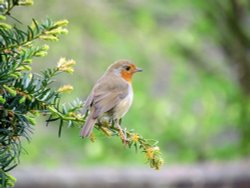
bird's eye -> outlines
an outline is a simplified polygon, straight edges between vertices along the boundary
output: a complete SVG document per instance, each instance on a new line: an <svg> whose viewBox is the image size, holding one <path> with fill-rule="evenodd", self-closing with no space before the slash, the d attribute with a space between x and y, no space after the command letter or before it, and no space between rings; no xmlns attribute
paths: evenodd
<svg viewBox="0 0 250 188"><path fill-rule="evenodd" d="M125 68L127 72L128 71L130 70L130 66L126 66Z"/></svg>

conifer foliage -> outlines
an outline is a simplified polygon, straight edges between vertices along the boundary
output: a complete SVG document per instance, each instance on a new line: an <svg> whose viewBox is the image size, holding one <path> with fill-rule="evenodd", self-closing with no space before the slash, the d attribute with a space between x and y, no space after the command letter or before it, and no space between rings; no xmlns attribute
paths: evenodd
<svg viewBox="0 0 250 188"><path fill-rule="evenodd" d="M67 33L66 25L69 24L67 20L54 21L47 19L41 22L33 19L31 24L24 29L24 25L19 21L12 17L11 12L15 6L25 6L34 4L32 0L0 0L0 187L13 187L15 183L15 178L8 173L17 166L22 149L21 143L23 138L30 140L31 135L36 116L41 115L47 116L47 122L58 121L59 129L58 135L61 135L62 126L65 124L71 126L75 124L82 125L85 119L80 112L83 104L79 99L67 105L62 105L60 101L62 94L66 91L72 90L72 86L66 85L59 88L52 87L51 84L57 75L63 73L72 73L75 62L72 60L60 59L56 67L47 69L37 73L32 72L32 66L33 58L46 56L49 46L45 44L43 45L37 45L49 41L58 41L60 35ZM137 148L144 152L147 160L152 168L158 169L163 162L159 148L156 141L148 140L143 138L136 133L124 130L128 140L128 146ZM119 130L115 127L105 124L97 124L96 128L109 136L119 136ZM7 23L6 17L12 18L18 23L13 26ZM41 43L35 43L38 39Z"/></svg>
<svg viewBox="0 0 250 188"><path fill-rule="evenodd" d="M53 78L57 75L64 72L72 72L72 67L75 61L62 59L59 62L57 67L45 70L40 73L32 73L31 69L32 62L34 57L42 57L46 55L49 48L47 44L39 46L34 44L35 40L52 41L57 41L59 36L68 32L65 28L68 22L65 20L54 22L48 19L42 22L33 19L31 24L25 29L21 29L16 26L13 27L5 22L6 17L11 15L11 11L15 6L26 5L31 5L33 1L9 0L1 1L0 2L0 66L0 187L6 187L13 186L15 179L7 173L18 164L19 156L22 150L21 142L23 138L30 139L30 134L32 131L32 125L35 124L34 119L38 114L51 115L54 111L60 113L59 107L61 94L68 88L55 89L50 87ZM80 100L76 105L81 106ZM66 113L66 109L62 112Z"/></svg>

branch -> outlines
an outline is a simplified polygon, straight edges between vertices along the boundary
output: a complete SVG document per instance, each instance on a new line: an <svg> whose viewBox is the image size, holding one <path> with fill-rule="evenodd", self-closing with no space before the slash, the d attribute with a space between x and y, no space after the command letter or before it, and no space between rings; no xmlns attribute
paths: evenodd
<svg viewBox="0 0 250 188"><path fill-rule="evenodd" d="M153 168L157 170L162 166L164 161L159 147L158 146L158 141L150 139L146 139L144 138L140 135L132 130L128 131L125 127L122 131L126 136L127 140L126 144L127 144L129 148L135 147L135 151L140 150L145 153L146 158L151 168ZM47 121L48 122L60 120L60 122L66 121L69 125L75 123L81 126L83 125L86 119L86 116L83 117L80 112L76 112L78 111L82 108L83 104L82 102L81 105L80 105L73 110L64 110L65 113L60 112L59 110L52 106L47 106L47 108L51 111L51 115ZM120 129L114 126L108 122L104 121L105 122L99 122L95 124L95 128L100 131L101 131L107 136L116 136L120 137L120 138L123 143L123 137L120 133ZM93 140L94 142L95 138L92 133L90 138L92 142ZM59 128L59 136L60 134L61 128L60 130Z"/></svg>

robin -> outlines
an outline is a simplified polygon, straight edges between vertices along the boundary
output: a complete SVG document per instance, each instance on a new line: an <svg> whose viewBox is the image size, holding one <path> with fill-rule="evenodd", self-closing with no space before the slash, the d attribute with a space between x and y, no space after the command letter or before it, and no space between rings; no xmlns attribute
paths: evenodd
<svg viewBox="0 0 250 188"><path fill-rule="evenodd" d="M85 103L84 111L85 113L89 112L84 125L80 133L81 137L89 137L92 132L94 126L97 121L104 117L108 117L120 131L122 130L120 126L120 121L123 116L127 113L132 103L133 99L132 78L134 73L143 71L138 67L128 60L119 60L114 63L110 65L102 77L97 81L92 90Z"/></svg>

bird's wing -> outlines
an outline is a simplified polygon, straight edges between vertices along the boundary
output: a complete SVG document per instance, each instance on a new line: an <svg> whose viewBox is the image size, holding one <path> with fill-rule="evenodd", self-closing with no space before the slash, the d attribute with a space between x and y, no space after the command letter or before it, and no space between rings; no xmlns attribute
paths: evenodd
<svg viewBox="0 0 250 188"><path fill-rule="evenodd" d="M93 105L94 109L93 114L93 118L97 118L98 117L104 113L107 112L116 106L123 99L128 95L128 84L121 79L116 77L110 77L107 79L105 78L100 80L96 86L93 90Z"/></svg>
<svg viewBox="0 0 250 188"><path fill-rule="evenodd" d="M90 107L93 100L93 96L92 92L93 94L92 90L89 96L88 96L84 103L84 106L82 110L82 114L84 114L85 115L88 111Z"/></svg>

